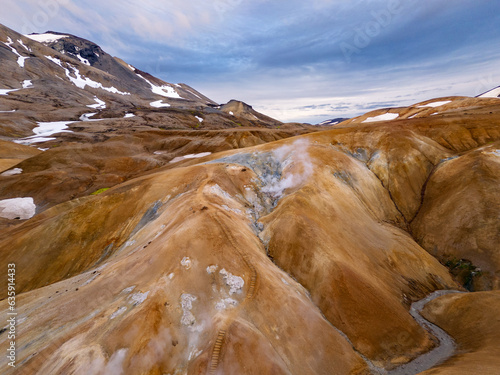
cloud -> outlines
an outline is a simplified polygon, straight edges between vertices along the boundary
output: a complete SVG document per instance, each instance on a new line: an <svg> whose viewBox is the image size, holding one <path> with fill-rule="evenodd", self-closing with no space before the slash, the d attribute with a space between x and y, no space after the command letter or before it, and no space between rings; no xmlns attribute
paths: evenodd
<svg viewBox="0 0 500 375"><path fill-rule="evenodd" d="M497 71L500 55L494 48L500 41L500 3L491 1L455 0L451 6L449 1L385 0L314 0L307 2L296 0L220 0L206 1L165 0L160 2L152 0L80 0L3 0L0 22L19 31L30 27L37 32L52 30L71 33L96 42L107 51L138 67L170 82L183 82L191 85L216 101L223 102L233 98L243 100L269 115L284 121L321 121L326 114L336 117L354 116L377 105L403 105L433 97L451 95L473 95L499 84ZM346 44L353 48L346 53Z"/></svg>

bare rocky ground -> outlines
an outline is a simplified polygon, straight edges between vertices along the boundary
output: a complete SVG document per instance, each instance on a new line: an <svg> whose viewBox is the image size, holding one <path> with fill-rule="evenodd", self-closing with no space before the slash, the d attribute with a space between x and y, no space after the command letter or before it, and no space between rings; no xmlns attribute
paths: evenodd
<svg viewBox="0 0 500 375"><path fill-rule="evenodd" d="M109 56L89 42L69 37L45 46L2 27L0 49L2 89L20 89L0 96L0 214L7 216L0 220L0 268L16 263L17 321L16 331L17 367L9 369L6 356L0 357L0 369L9 374L384 374L441 347L449 334L456 346L430 369L416 368L426 374L498 374L500 367L498 352L499 260L500 99L456 97L434 99L408 107L377 110L326 129L302 124L282 124L256 112L246 104L233 101L221 107L186 85L167 84ZM437 290L457 290L465 292L433 298L417 316L411 306ZM81 76L130 95L117 94L98 87L78 88L76 70ZM446 331L444 335L432 333L418 315ZM0 349L8 349L7 328L0 330ZM1 297L0 314L7 316L8 299ZM27 59L22 68L12 47ZM21 89L24 80L31 80L33 87ZM0 295L7 296L6 284L0 284Z"/></svg>

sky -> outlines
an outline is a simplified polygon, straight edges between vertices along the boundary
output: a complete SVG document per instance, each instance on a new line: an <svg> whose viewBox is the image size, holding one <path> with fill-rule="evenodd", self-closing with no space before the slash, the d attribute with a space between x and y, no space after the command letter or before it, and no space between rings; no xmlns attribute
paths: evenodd
<svg viewBox="0 0 500 375"><path fill-rule="evenodd" d="M188 84L217 102L224 103L232 99L242 100L261 112L285 122L306 122L315 124L327 119L354 116L379 108L403 106L434 98L457 95L474 96L500 85L500 1L492 0L185 0L1 0L0 23L22 33L53 31L68 33L93 41L109 53L168 82Z"/></svg>

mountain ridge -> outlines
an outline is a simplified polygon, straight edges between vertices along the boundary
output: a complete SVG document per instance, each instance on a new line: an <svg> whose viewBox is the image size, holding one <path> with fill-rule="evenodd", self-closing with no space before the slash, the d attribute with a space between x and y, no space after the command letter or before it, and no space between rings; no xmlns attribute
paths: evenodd
<svg viewBox="0 0 500 375"><path fill-rule="evenodd" d="M217 122L216 128L233 128L238 122L242 126L275 127L279 122L261 114L259 118L235 120L218 109L219 105L213 101L186 84L171 84L140 70L108 54L94 43L72 35L52 32L43 34L32 34L31 38L46 40L44 44L0 25L0 57L5 65L4 74L0 74L0 111L15 111L16 123L4 124L0 127L0 136L27 136L37 122L79 120L85 113L89 114L95 103L105 102L96 108L98 113L92 119L116 117L117 111L123 114L133 113L138 109L149 112L153 118L157 112L193 111L206 114ZM25 103L38 104L44 104L39 109L30 112ZM211 125L197 121L198 127L205 128ZM82 51L92 62L81 56Z"/></svg>

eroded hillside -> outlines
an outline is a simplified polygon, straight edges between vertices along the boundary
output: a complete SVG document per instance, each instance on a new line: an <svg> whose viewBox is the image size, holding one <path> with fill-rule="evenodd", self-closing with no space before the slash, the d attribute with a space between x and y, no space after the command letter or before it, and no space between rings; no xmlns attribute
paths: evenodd
<svg viewBox="0 0 500 375"><path fill-rule="evenodd" d="M451 257L467 259L481 270L468 286L483 289L498 289L498 221L493 216L499 201L493 190L498 186L499 103L494 99L456 99L449 113L442 107L440 115L398 120L363 123L361 117L331 130L235 150L210 154L201 159L184 159L123 183L97 195L89 195L56 204L26 222L4 229L1 245L4 262L15 262L18 268L19 312L18 370L42 373L80 373L85 369L104 374L120 369L125 373L281 373L285 374L382 373L416 357L439 344L409 315L410 304L437 289L461 289L444 264ZM486 310L462 317L469 324L478 319L491 319ZM481 351L492 355L488 346L479 345ZM477 346L467 346L472 354Z"/></svg>

